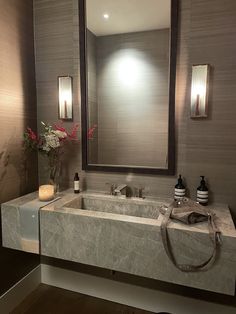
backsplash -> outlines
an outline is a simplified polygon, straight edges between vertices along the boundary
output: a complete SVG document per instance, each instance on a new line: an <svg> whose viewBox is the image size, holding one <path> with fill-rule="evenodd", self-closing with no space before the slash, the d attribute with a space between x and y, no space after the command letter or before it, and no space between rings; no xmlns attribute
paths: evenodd
<svg viewBox="0 0 236 314"><path fill-rule="evenodd" d="M235 196L236 178L236 125L235 121L236 111L235 103L236 97L235 81L236 77L236 61L235 57L236 47L235 39L236 33L236 4L234 0L223 1L219 0L180 0L179 17L179 33L177 69L176 104L176 117L177 167L176 176L136 175L100 173L90 172L86 173L81 171L81 143L75 145L64 155L63 178L63 184L72 185L74 172L79 171L85 188L103 191L107 191L106 182L121 183L129 179L132 186L142 185L146 187L148 194L166 197L173 195L177 174L181 173L185 179L189 195L195 199L200 174L206 176L210 190L209 200L228 203L236 215L236 200ZM73 75L74 83L74 122L80 122L79 51L78 0L60 0L54 1L34 0L36 47L36 72L38 111L38 121L42 120L52 123L57 120L58 115L57 86L57 75ZM205 120L190 120L190 94L191 68L192 64L201 64L206 63L211 65L211 73L209 111L209 118ZM43 180L42 160L39 164L40 180ZM66 127L72 123L66 122Z"/></svg>

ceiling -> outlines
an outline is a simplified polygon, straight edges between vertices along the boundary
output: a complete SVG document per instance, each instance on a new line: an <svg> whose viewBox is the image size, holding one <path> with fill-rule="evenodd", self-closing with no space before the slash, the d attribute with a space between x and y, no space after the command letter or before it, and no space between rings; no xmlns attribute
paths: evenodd
<svg viewBox="0 0 236 314"><path fill-rule="evenodd" d="M87 25L88 29L98 36L144 31L157 29L170 28L170 4L171 0L86 0L87 12ZM103 14L108 14L110 18L105 19Z"/></svg>

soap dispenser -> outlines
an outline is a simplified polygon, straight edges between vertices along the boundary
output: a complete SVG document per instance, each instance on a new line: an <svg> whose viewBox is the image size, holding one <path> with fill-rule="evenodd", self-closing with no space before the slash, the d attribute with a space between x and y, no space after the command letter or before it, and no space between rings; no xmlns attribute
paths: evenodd
<svg viewBox="0 0 236 314"><path fill-rule="evenodd" d="M182 177L183 176L179 175L178 181L176 185L175 186L175 200L178 200L183 198L184 197L185 197L186 190L184 185L183 182Z"/></svg>
<svg viewBox="0 0 236 314"><path fill-rule="evenodd" d="M201 176L202 180L201 178L200 186L197 189L197 202L202 205L205 206L208 204L208 190L205 179L204 180L204 176Z"/></svg>

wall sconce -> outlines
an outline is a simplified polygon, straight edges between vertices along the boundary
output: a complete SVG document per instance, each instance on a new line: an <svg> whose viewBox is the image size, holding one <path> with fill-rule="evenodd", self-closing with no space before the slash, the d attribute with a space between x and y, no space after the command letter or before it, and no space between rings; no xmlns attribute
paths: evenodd
<svg viewBox="0 0 236 314"><path fill-rule="evenodd" d="M73 103L72 98L72 77L70 76L62 76L58 77L58 81L59 101L59 119L66 120L72 120L73 118L73 111L72 107Z"/></svg>
<svg viewBox="0 0 236 314"><path fill-rule="evenodd" d="M191 97L191 118L205 118L207 117L208 97L208 92L209 74L209 70L210 66L206 64L207 65L193 65L192 68L192 76Z"/></svg>

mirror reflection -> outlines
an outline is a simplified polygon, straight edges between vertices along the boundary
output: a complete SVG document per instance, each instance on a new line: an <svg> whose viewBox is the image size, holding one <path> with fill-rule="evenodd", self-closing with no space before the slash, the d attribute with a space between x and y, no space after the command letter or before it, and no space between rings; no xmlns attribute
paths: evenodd
<svg viewBox="0 0 236 314"><path fill-rule="evenodd" d="M170 44L170 26L171 0L99 0L99 6L97 0L86 0L87 20L87 98L87 115L88 130L94 130L88 137L88 164L101 165L129 166L134 167L168 168L168 145L169 91Z"/></svg>

